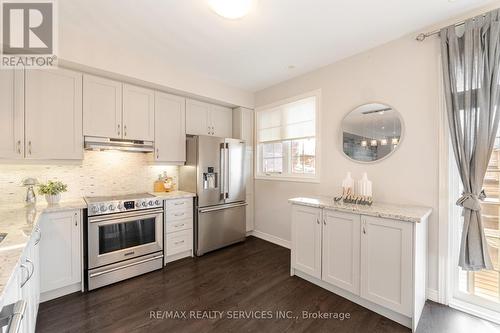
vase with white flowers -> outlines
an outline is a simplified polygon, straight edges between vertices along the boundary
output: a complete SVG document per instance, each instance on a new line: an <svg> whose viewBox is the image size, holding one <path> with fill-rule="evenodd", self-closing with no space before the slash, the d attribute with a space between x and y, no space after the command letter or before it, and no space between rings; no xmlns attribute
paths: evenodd
<svg viewBox="0 0 500 333"><path fill-rule="evenodd" d="M45 196L47 203L52 204L56 204L60 201L61 197L61 193L67 191L67 185L59 181L48 181L47 183L38 185L38 193L41 195L45 195Z"/></svg>

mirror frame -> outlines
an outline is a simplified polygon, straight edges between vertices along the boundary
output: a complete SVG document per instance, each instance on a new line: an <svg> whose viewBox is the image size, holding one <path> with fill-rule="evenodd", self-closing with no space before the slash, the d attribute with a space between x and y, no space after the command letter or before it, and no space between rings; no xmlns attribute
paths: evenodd
<svg viewBox="0 0 500 333"><path fill-rule="evenodd" d="M375 164L381 162L395 154L400 148L405 139L406 133L406 128L404 120L402 114L398 110L388 103L376 101L371 101L356 106L353 108L342 117L339 134L340 136L340 143L339 147L342 155L349 160L356 163L365 164ZM398 145L392 152L381 158L373 161L362 161L356 160L347 155L344 151L343 146L343 127L344 121L352 112L361 107L368 104L382 104L387 106L396 111L400 120L401 124L401 131L400 140Z"/></svg>

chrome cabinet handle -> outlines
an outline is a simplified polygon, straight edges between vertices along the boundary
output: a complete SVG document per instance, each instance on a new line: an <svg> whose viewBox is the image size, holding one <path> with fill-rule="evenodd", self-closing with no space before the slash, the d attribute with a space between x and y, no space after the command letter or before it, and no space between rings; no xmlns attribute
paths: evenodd
<svg viewBox="0 0 500 333"><path fill-rule="evenodd" d="M78 215L77 213L74 214L75 218L74 216L75 226L78 226L78 217L77 219Z"/></svg>
<svg viewBox="0 0 500 333"><path fill-rule="evenodd" d="M176 213L178 214L174 214L174 216L182 216L186 214L184 213Z"/></svg>
<svg viewBox="0 0 500 333"><path fill-rule="evenodd" d="M176 245L184 243L184 240L180 241L173 243Z"/></svg>
<svg viewBox="0 0 500 333"><path fill-rule="evenodd" d="M174 228L177 228L185 226L184 222L183 224L180 224L174 225Z"/></svg>
<svg viewBox="0 0 500 333"><path fill-rule="evenodd" d="M37 240L36 240L34 245L38 245L42 237L41 229L38 227L37 226L35 230L38 234L38 236Z"/></svg>
<svg viewBox="0 0 500 333"><path fill-rule="evenodd" d="M186 202L180 202L178 203L174 203L175 206L182 205L186 204L184 203Z"/></svg>
<svg viewBox="0 0 500 333"><path fill-rule="evenodd" d="M319 218L317 218L317 224L320 224Z"/></svg>
<svg viewBox="0 0 500 333"><path fill-rule="evenodd" d="M156 158L159 159L159 148L157 148L156 151Z"/></svg>
<svg viewBox="0 0 500 333"><path fill-rule="evenodd" d="M25 258L25 261L29 263L32 269L31 268L31 273L30 273L28 278L27 281L29 281L32 277L34 273L35 267L34 263L28 258Z"/></svg>
<svg viewBox="0 0 500 333"><path fill-rule="evenodd" d="M20 287L23 288L24 286L28 281L30 277L29 276L29 269L26 265L22 264L21 263L20 267L26 269L26 270L28 273L28 275L26 279L21 283Z"/></svg>
<svg viewBox="0 0 500 333"><path fill-rule="evenodd" d="M366 230L364 225L362 229L363 229L363 234L366 234Z"/></svg>
<svg viewBox="0 0 500 333"><path fill-rule="evenodd" d="M324 219L323 222L324 225L326 225L326 219Z"/></svg>
<svg viewBox="0 0 500 333"><path fill-rule="evenodd" d="M32 140L28 141L28 154L31 155L32 153L32 145L31 141Z"/></svg>
<svg viewBox="0 0 500 333"><path fill-rule="evenodd" d="M122 135L121 134L121 130L120 132L121 125L119 124L117 125L118 131L118 136Z"/></svg>
<svg viewBox="0 0 500 333"><path fill-rule="evenodd" d="M21 154L21 140L18 140L17 143L17 150L18 154Z"/></svg>
<svg viewBox="0 0 500 333"><path fill-rule="evenodd" d="M126 138L127 134L127 127L128 126L124 125L124 135Z"/></svg>

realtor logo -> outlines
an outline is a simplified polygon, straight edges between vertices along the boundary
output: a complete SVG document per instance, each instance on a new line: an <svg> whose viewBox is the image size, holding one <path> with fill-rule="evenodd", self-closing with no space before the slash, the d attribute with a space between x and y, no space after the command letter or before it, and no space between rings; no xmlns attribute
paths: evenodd
<svg viewBox="0 0 500 333"><path fill-rule="evenodd" d="M20 66L29 67L42 67L53 66L56 59L54 55L54 25L54 4L52 0L35 2L15 1L1 1L2 13L2 34L2 56L1 67L16 67Z"/></svg>

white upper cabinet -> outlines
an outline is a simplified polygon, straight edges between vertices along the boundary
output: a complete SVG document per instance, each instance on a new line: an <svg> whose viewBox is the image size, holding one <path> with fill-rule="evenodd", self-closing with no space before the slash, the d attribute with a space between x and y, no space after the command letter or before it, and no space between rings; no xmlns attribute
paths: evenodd
<svg viewBox="0 0 500 333"><path fill-rule="evenodd" d="M115 138L122 138L122 83L115 81L86 74L83 77L83 135L88 136Z"/></svg>
<svg viewBox="0 0 500 333"><path fill-rule="evenodd" d="M20 70L0 70L0 159L22 159L24 156L24 71Z"/></svg>
<svg viewBox="0 0 500 333"><path fill-rule="evenodd" d="M219 137L225 137L229 138L232 137L232 109L216 105L211 105L210 116L210 121L213 131L213 135Z"/></svg>
<svg viewBox="0 0 500 333"><path fill-rule="evenodd" d="M154 91L144 88L132 85L124 84L123 87L123 139L154 141L154 129L155 125L154 114Z"/></svg>
<svg viewBox="0 0 500 333"><path fill-rule="evenodd" d="M210 108L210 104L193 100L187 99L186 102L186 133L193 135L212 135L212 131L211 126L209 120Z"/></svg>
<svg viewBox="0 0 500 333"><path fill-rule="evenodd" d="M186 161L186 134L185 125L186 121L185 110L185 98L164 93L156 92L155 95L155 161L160 162L166 162L181 163Z"/></svg>
<svg viewBox="0 0 500 333"><path fill-rule="evenodd" d="M323 210L323 229L322 280L349 291L354 294L359 295L360 281L360 215L348 214L336 212L328 210Z"/></svg>
<svg viewBox="0 0 500 333"><path fill-rule="evenodd" d="M31 159L83 159L82 107L82 74L64 69L38 70L34 69L25 71L25 157Z"/></svg>
<svg viewBox="0 0 500 333"><path fill-rule="evenodd" d="M322 209L316 208L293 205L292 208L292 246L291 253L292 267L300 270L310 275L319 279L321 278L321 240L322 228L321 222Z"/></svg>
<svg viewBox="0 0 500 333"><path fill-rule="evenodd" d="M247 149L252 148L254 143L254 110L240 107L233 110L233 137L244 140L246 143Z"/></svg>
<svg viewBox="0 0 500 333"><path fill-rule="evenodd" d="M220 137L232 137L232 110L229 108L198 101L188 99L186 102L186 133L193 135L210 135Z"/></svg>
<svg viewBox="0 0 500 333"><path fill-rule="evenodd" d="M407 316L412 316L412 306L413 278L412 233L413 227L412 223L374 217L362 216L361 249L361 296L366 299Z"/></svg>

